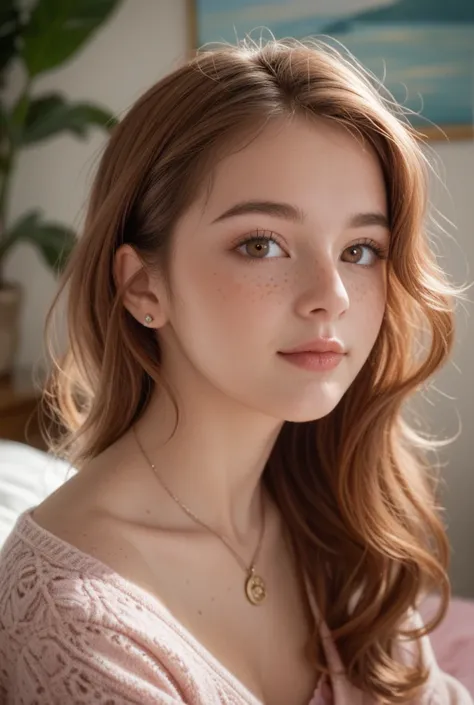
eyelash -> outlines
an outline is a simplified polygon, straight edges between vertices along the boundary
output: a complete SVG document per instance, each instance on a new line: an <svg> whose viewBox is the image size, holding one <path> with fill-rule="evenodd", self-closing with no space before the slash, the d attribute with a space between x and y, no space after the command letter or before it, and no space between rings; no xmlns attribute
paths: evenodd
<svg viewBox="0 0 474 705"><path fill-rule="evenodd" d="M270 236L265 234L266 231L257 230L255 233L250 236L246 236L240 239L234 243L233 249L237 251L243 245L254 242L274 242L278 245L283 249L285 249L283 244L279 236L274 233ZM238 253L242 258L253 262L264 259L271 259L269 258L255 258L242 255Z"/></svg>
<svg viewBox="0 0 474 705"><path fill-rule="evenodd" d="M270 236L265 234L265 231L259 231L257 230L255 235L250 237L246 236L234 244L234 250L236 250L243 245L253 242L274 242L283 249L285 249L280 238L274 233ZM379 260L386 260L388 257L388 253L386 249L370 238L363 238L344 249L349 249L353 247L364 246L369 247L377 257ZM262 258L240 255L241 257L249 262L254 263L264 260L274 258ZM357 265L363 267L369 267L369 265Z"/></svg>

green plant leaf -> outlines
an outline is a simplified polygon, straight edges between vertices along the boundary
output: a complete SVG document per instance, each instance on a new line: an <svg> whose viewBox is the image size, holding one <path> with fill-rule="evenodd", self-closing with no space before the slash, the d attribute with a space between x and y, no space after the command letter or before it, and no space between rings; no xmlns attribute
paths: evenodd
<svg viewBox="0 0 474 705"><path fill-rule="evenodd" d="M29 235L25 239L38 247L46 262L55 272L59 272L63 270L76 243L77 238L75 233L72 229L57 223L46 222L41 224L37 229L30 231Z"/></svg>
<svg viewBox="0 0 474 705"><path fill-rule="evenodd" d="M17 53L18 49L18 41L20 34L21 27L20 20L20 14L17 0L2 0L0 6L0 73L4 70ZM0 76L0 86L4 84L3 76Z"/></svg>
<svg viewBox="0 0 474 705"><path fill-rule="evenodd" d="M7 133L11 141L16 149L21 143L21 137L26 116L28 112L30 102L30 98L26 89L20 95L11 109L7 119L6 125Z"/></svg>
<svg viewBox="0 0 474 705"><path fill-rule="evenodd" d="M8 116L6 111L0 103L0 148L5 148L5 141L8 136Z"/></svg>
<svg viewBox="0 0 474 705"><path fill-rule="evenodd" d="M41 222L41 213L38 209L29 212L20 218L5 234L0 245L0 260L5 252L15 244L21 241L29 242L38 248L49 266L57 272L62 271L77 241L76 235L71 228L54 222Z"/></svg>
<svg viewBox="0 0 474 705"><path fill-rule="evenodd" d="M31 101L26 117L22 140L23 145L35 143L50 137L63 131L69 131L81 138L87 135L88 127L94 125L110 130L117 122L113 115L108 111L91 103L84 102L78 103L67 103L61 95L56 93L52 93Z"/></svg>
<svg viewBox="0 0 474 705"><path fill-rule="evenodd" d="M99 27L119 4L121 0L38 0L25 29L22 33L24 41L22 55L30 76L35 76L42 72L58 66L71 57Z"/></svg>
<svg viewBox="0 0 474 705"><path fill-rule="evenodd" d="M7 251L17 242L25 238L27 233L37 228L42 211L36 210L29 211L17 220L2 233L2 237L0 241L0 260L4 257Z"/></svg>

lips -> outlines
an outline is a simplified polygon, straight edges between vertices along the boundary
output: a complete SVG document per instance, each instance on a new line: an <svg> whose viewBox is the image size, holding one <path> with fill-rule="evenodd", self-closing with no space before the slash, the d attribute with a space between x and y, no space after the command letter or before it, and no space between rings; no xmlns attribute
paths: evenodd
<svg viewBox="0 0 474 705"><path fill-rule="evenodd" d="M336 355L346 354L344 348L341 342L334 338L329 339L327 338L319 338L299 345L291 349L280 351L281 353L286 355L302 353L316 353L321 354L332 353Z"/></svg>
<svg viewBox="0 0 474 705"><path fill-rule="evenodd" d="M307 351L301 351L303 352L279 353L281 358L295 366L313 372L328 372L335 369L341 362L346 354L330 351L323 352Z"/></svg>

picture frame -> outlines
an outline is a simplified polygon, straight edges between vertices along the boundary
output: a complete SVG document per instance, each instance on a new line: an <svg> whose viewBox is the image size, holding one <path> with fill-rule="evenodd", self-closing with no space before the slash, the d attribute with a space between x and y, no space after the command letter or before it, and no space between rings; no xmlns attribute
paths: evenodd
<svg viewBox="0 0 474 705"><path fill-rule="evenodd" d="M307 0L188 0L189 55L208 43L219 42L235 43L249 33L251 37L294 37L298 39L317 37L343 44L363 66L380 79L399 102L410 110L410 122L422 136L429 140L470 140L474 138L474 0L390 0L356 0L357 10L344 11L344 6L354 6L353 0L314 0L314 10Z"/></svg>

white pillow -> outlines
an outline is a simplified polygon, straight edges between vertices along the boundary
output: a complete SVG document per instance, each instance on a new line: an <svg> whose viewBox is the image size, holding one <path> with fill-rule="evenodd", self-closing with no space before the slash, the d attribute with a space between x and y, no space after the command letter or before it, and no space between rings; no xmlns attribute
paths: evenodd
<svg viewBox="0 0 474 705"><path fill-rule="evenodd" d="M69 478L76 473L75 469L66 462L58 459L47 453L24 444L10 441L0 440L0 548L13 528L18 516L29 508L39 504Z"/></svg>

